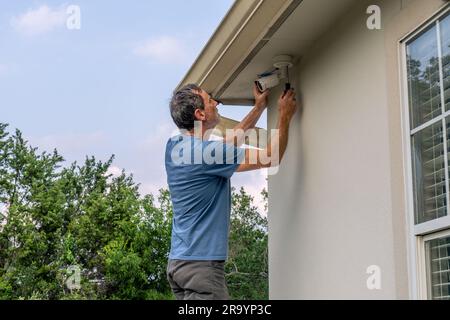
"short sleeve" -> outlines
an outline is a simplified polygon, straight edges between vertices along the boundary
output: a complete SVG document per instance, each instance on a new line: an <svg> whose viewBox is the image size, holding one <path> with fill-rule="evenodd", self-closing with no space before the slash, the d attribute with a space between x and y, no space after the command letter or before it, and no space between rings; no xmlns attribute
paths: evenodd
<svg viewBox="0 0 450 320"><path fill-rule="evenodd" d="M203 150L202 151L203 156L202 171L206 174L218 176L226 178L231 178L231 177L245 158L245 149L238 148L232 144L223 143L222 141L206 141L202 143Z"/></svg>

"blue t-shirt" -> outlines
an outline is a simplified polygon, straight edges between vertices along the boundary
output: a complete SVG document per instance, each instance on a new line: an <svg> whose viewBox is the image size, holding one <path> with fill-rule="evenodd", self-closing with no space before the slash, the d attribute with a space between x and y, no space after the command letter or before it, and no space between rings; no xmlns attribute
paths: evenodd
<svg viewBox="0 0 450 320"><path fill-rule="evenodd" d="M165 163L169 188L173 205L173 222L171 244L170 259L189 260L226 260L228 251L228 240L231 204L231 195L230 178L243 160L245 155L244 149L238 148L231 144L226 144L221 141L206 141L187 135L181 134L169 139L166 146Z"/></svg>

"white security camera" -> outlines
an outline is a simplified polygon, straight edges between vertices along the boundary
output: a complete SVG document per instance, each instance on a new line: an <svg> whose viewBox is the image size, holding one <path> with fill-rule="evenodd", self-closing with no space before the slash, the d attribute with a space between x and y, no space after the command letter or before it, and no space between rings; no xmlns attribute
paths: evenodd
<svg viewBox="0 0 450 320"><path fill-rule="evenodd" d="M288 55L280 55L273 58L273 64L276 70L268 73L265 73L258 78L255 83L259 91L262 92L268 89L275 87L280 83L280 79L287 78L286 86L289 84L290 89L289 76L288 69L293 66L292 57Z"/></svg>
<svg viewBox="0 0 450 320"><path fill-rule="evenodd" d="M279 73L277 72L267 76L263 76L261 77L255 81L257 87L260 92L262 92L278 85L280 81Z"/></svg>

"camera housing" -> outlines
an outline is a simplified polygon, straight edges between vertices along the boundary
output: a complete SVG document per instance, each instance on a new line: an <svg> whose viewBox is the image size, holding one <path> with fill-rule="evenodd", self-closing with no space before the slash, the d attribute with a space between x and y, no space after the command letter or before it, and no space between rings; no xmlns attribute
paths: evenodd
<svg viewBox="0 0 450 320"><path fill-rule="evenodd" d="M280 84L280 79L287 78L286 89L289 87L290 89L289 76L288 69L293 66L293 58L289 55L278 55L272 59L274 67L277 69L269 74L264 74L254 81L259 91L262 92L268 89L275 87Z"/></svg>
<svg viewBox="0 0 450 320"><path fill-rule="evenodd" d="M279 73L273 73L273 74L266 76L261 77L255 81L255 83L257 87L260 92L264 92L265 90L269 89L278 85L280 81Z"/></svg>

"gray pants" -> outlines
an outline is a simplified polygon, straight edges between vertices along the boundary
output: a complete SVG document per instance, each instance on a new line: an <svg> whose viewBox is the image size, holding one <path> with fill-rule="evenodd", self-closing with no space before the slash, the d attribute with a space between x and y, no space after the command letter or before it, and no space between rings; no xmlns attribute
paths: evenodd
<svg viewBox="0 0 450 320"><path fill-rule="evenodd" d="M225 278L224 265L225 261L207 261L169 260L167 267L167 277L172 290L175 295L177 300L228 300L229 296Z"/></svg>

